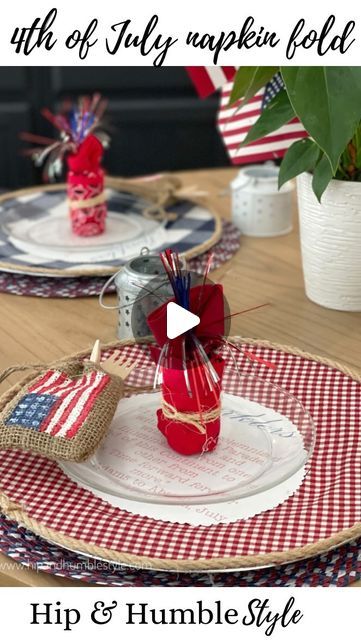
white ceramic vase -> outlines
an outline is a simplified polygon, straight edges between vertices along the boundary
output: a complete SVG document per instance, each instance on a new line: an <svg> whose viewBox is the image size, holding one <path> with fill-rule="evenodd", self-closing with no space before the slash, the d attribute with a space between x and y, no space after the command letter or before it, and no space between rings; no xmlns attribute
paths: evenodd
<svg viewBox="0 0 361 640"><path fill-rule="evenodd" d="M305 173L298 177L297 183L302 259L306 293L313 302L331 309L347 311L361 311L361 183L332 180L323 195L321 205L312 191L312 175Z"/></svg>

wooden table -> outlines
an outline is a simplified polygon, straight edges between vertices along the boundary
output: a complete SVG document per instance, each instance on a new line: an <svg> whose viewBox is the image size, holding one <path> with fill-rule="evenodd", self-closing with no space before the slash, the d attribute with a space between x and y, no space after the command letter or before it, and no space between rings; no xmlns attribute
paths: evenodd
<svg viewBox="0 0 361 640"><path fill-rule="evenodd" d="M213 280L222 280L232 312L268 302L271 306L233 318L231 334L259 338L296 346L309 352L324 355L353 367L361 366L361 314L332 311L313 304L305 296L302 275L298 232L295 218L295 230L289 235L268 239L242 238L241 249L233 259L213 273ZM97 336L105 343L114 339L117 319L116 312L106 311L100 308L96 298L70 300L64 299L43 299L0 294L1 322L0 332L1 342L0 369L16 363L52 360L91 346ZM207 190L214 206L224 218L230 217L230 198L224 193L236 171L232 169L220 169L180 173L186 184L195 184L203 190ZM0 555L0 585L74 586L80 583L23 569ZM10 382L3 384L14 384L14 375Z"/></svg>

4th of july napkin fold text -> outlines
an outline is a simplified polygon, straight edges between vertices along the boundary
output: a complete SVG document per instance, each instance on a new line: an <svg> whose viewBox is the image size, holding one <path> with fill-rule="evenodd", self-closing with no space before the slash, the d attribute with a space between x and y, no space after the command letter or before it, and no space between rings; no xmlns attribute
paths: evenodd
<svg viewBox="0 0 361 640"><path fill-rule="evenodd" d="M89 19L85 27L76 26L64 37L57 34L58 9L52 8L45 17L35 17L31 24L16 26L13 30L9 42L15 49L16 54L28 56L34 51L41 48L43 52L50 52L56 48L63 47L74 51L76 58L82 60L91 59L93 53L101 47L110 56L124 57L127 49L135 48L142 58L149 56L154 66L159 67L165 63L170 50L180 45L209 52L209 64L221 64L225 62L225 53L237 50L241 52L257 48L282 48L287 59L297 61L297 50L311 50L322 58L329 52L333 51L342 55L347 53L356 41L354 37L356 22L352 18L340 26L333 14L326 17L321 28L317 29L303 18L299 18L290 28L289 36L283 41L274 28L256 23L254 16L242 17L234 30L211 33L190 30L185 34L163 34L161 28L161 18L155 13L141 27L130 18L116 20L107 27L108 33L99 37L100 21L97 17Z"/></svg>

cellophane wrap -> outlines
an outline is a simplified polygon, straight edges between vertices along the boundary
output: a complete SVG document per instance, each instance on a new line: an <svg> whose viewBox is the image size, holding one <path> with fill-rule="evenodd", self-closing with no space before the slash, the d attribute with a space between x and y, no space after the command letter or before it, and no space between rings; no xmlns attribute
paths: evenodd
<svg viewBox="0 0 361 640"><path fill-rule="evenodd" d="M224 362L217 352L216 345L220 343L215 338L223 334L224 324L224 313L223 290L221 285L205 285L200 297L200 287L191 288L191 310L195 312L199 311L200 323L194 330L195 336L202 344L211 366L218 376L219 380L217 384L211 384L209 373L205 376L203 367L189 361L185 372L183 355L182 336L171 341L171 357L167 358L167 364L162 366L161 405L157 412L157 425L171 448L183 455L201 454L212 450L216 447L220 433L221 385ZM158 346L152 348L153 359L158 363L162 347L167 343L166 318L166 303L150 314L147 319Z"/></svg>

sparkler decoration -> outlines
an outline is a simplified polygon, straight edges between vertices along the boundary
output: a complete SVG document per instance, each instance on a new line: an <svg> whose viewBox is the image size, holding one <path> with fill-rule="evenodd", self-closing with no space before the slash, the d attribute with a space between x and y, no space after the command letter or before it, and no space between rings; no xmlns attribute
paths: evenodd
<svg viewBox="0 0 361 640"><path fill-rule="evenodd" d="M222 285L212 283L207 280L211 265L212 254L207 262L200 284L194 284L192 274L181 268L179 255L169 248L159 255L170 283L174 297L149 314L147 321L158 346L150 348L156 363L154 388L161 384L162 406L157 412L158 428L167 439L169 445L179 453L187 455L211 451L216 447L220 433L221 395L222 379L224 364L222 353L227 352L226 360L230 356L234 366L239 369L232 349L238 350L249 359L270 368L275 366L247 351L242 351L225 338L225 325L232 317L267 306L263 304L231 314L227 311ZM199 316L200 323L172 340L167 338L167 306L170 301Z"/></svg>
<svg viewBox="0 0 361 640"><path fill-rule="evenodd" d="M104 189L104 172L101 166L103 150L109 143L109 138L102 130L102 120L107 103L98 92L91 97L81 97L76 105L69 109L69 103L65 103L59 114L54 114L47 109L43 109L41 113L55 128L59 133L59 139L53 139L28 133L21 134L21 138L26 141L38 145L24 151L24 155L30 155L37 166L44 165L43 176L46 181L52 181L61 174L65 160L68 168L67 177L67 190L72 228L74 233L81 236L89 236L101 234L105 229L105 221L107 212Z"/></svg>

